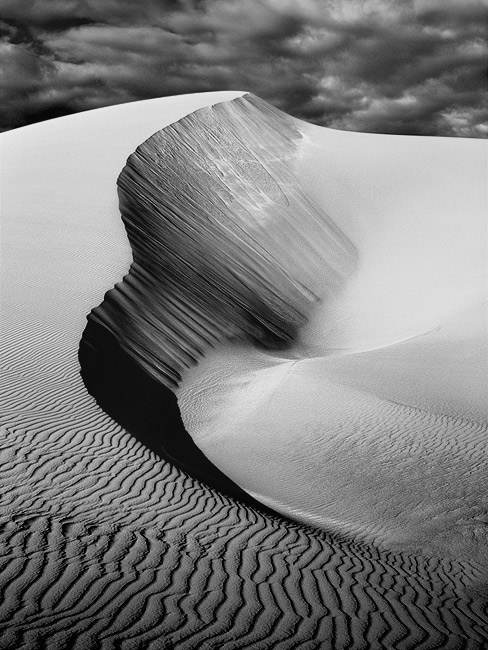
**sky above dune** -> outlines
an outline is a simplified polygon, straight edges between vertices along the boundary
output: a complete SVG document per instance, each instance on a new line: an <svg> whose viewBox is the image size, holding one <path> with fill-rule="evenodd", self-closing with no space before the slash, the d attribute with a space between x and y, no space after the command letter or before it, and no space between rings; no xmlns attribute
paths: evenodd
<svg viewBox="0 0 488 650"><path fill-rule="evenodd" d="M486 89L487 45L487 0L0 0L2 34L0 47L2 104L0 126L4 130L97 107L163 96L204 91L237 89L253 92L283 110L302 119L333 128L369 132L480 137L488 137Z"/></svg>

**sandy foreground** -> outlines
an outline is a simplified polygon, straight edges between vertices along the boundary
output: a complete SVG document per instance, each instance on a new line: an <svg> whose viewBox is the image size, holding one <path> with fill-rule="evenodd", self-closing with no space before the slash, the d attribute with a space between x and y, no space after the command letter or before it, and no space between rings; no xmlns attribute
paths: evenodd
<svg viewBox="0 0 488 650"><path fill-rule="evenodd" d="M486 474L483 351L482 198L483 143L440 139L433 154L432 140L349 134L306 127L290 166L308 196L339 224L360 255L354 271L341 270L348 282L316 307L296 346L285 353L257 351L248 344L222 345L184 377L179 395L184 420L199 447L223 472L260 501L304 523L263 513L202 484L157 456L101 410L82 384L77 354L87 315L129 270L131 251L119 213L115 182L129 155L153 133L197 110L243 96L230 91L169 98L97 110L28 127L2 135L2 441L2 561L0 582L4 597L0 608L1 648L203 648L482 648L488 625L483 607L486 591L479 551L486 546ZM189 142L198 125L193 117L181 127ZM264 197L261 216L271 203ZM233 108L221 109L232 120Z"/></svg>

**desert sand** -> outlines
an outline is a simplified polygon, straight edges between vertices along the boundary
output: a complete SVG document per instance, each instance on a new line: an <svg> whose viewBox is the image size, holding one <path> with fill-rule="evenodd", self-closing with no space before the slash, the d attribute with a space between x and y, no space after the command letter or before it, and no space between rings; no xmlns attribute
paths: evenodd
<svg viewBox="0 0 488 650"><path fill-rule="evenodd" d="M2 408L1 482L3 555L0 582L4 597L0 610L1 648L204 648L482 648L487 629L483 567L478 554L484 543L486 462L482 434L485 429L483 351L482 227L479 214L483 143L441 140L436 154L433 139L387 138L322 130L294 121L261 139L258 171L250 142L255 135L237 130L247 120L249 99L231 92L182 96L101 109L24 128L2 135ZM189 300L202 288L196 280L178 302L178 284L197 264L184 262L189 246L180 242L168 251L176 262L165 288L172 300L170 313L152 276L148 280L144 252L153 245L151 262L160 258L158 239L136 229L141 213L126 205L135 184L118 179L131 247L119 215L116 180L133 150L163 128L143 153L151 154L154 142L167 143L164 172L180 180L172 186L156 183L181 229L180 205L225 216L237 215L238 228L214 248L225 253L229 238L235 243L224 270L239 262L240 309L233 307L235 280L225 286L225 274L208 277L219 257L199 274L216 287L226 286L225 296L204 294L218 319L205 318L204 303ZM129 388L113 396L108 416L82 383L78 354L89 311L92 321L106 328L120 348L106 363L126 360L98 375L115 385L118 373ZM213 478L211 465L199 476L196 457L183 471L185 450L167 444L180 430L170 397L143 423L148 403L159 400L182 377L177 393L185 425L198 447L233 483ZM285 242L272 234L284 213L291 224ZM220 127L240 137L241 157L232 141L223 148ZM208 173L186 181L181 171L196 163ZM306 229L290 222L298 207L308 218ZM101 353L95 336L91 362L94 377ZM202 145L213 138L213 159L201 158ZM259 127L263 105L254 103L251 122ZM159 430L153 425L161 410L172 413ZM260 510L246 493L282 514ZM329 460L331 428L339 453ZM446 194L430 194L434 176ZM316 271L326 246L326 274ZM278 119L273 111L261 120L268 126ZM241 231L254 211L253 231ZM248 319L253 304L262 321ZM165 392L143 392L156 382ZM209 191L192 198L196 185ZM366 142L358 156L354 139ZM182 257L185 272L173 274ZM269 251L256 254L255 241ZM321 427L310 430L312 415ZM378 193L380 180L390 189Z"/></svg>
<svg viewBox="0 0 488 650"><path fill-rule="evenodd" d="M217 349L185 377L179 392L185 426L202 450L215 464L260 501L300 520L405 552L423 552L454 559L487 561L488 553L488 455L487 437L488 403L486 169L486 143L482 141L344 133L307 125L299 125L302 136L294 157L280 162L292 168L296 181L354 245L358 262L337 290L330 287L330 251L323 244L323 262L310 260L321 300L298 335L298 343L281 359L242 347L239 354ZM202 407L196 414L191 399L197 393ZM226 369L228 379L222 379L221 367Z"/></svg>

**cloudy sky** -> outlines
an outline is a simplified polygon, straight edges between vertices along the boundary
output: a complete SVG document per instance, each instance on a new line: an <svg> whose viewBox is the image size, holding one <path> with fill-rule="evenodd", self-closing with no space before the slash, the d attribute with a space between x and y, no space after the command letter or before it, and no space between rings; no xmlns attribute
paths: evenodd
<svg viewBox="0 0 488 650"><path fill-rule="evenodd" d="M314 123L340 129L390 133L488 137L486 90L487 43L486 30L487 0L0 0L2 74L0 83L2 97L1 130L6 130L46 119L113 104L182 93L229 89L249 90L291 114Z"/></svg>

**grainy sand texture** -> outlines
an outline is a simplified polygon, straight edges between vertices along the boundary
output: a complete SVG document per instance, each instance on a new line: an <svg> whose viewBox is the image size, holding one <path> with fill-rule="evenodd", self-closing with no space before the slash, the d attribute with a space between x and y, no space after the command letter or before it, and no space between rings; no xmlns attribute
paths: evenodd
<svg viewBox="0 0 488 650"><path fill-rule="evenodd" d="M476 141L351 134L306 125L239 91L166 98L95 110L2 134L2 313L1 474L0 645L2 649L92 650L377 649L483 648L488 634L486 566L487 512L484 201L483 191L486 147Z"/></svg>

